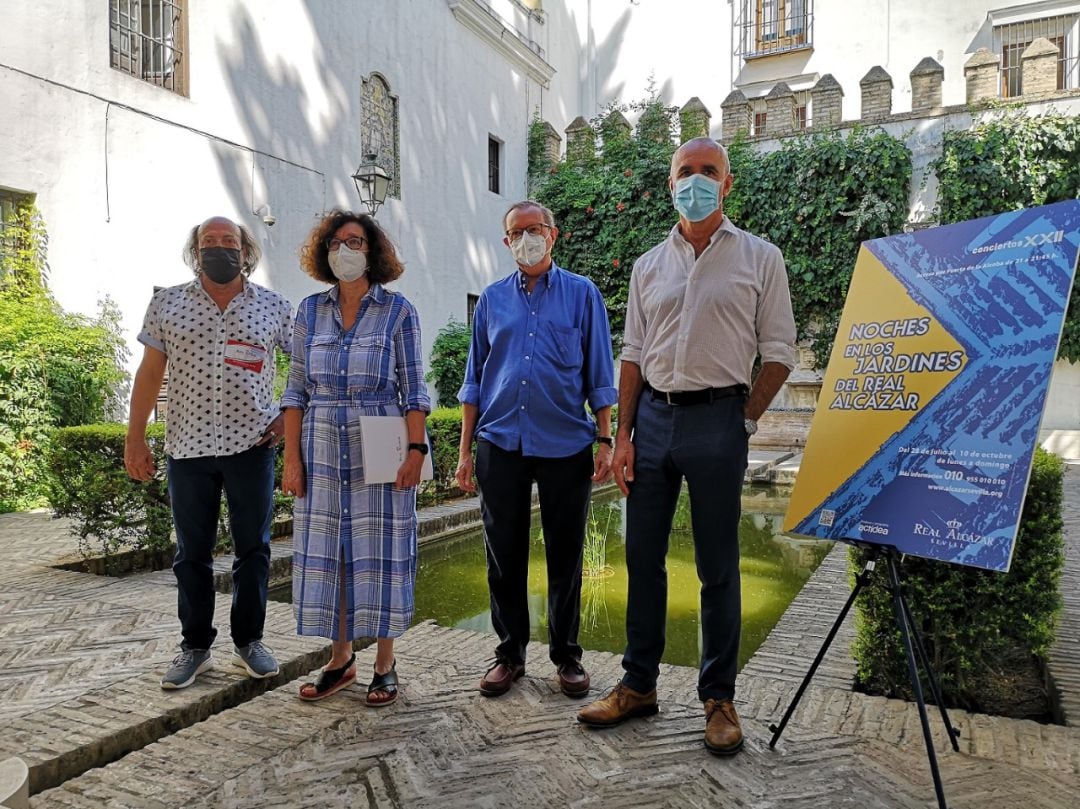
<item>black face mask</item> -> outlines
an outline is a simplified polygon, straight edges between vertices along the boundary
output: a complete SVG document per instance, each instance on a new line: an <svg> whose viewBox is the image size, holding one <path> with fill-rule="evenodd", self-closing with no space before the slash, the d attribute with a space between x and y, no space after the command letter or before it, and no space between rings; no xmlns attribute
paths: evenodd
<svg viewBox="0 0 1080 809"><path fill-rule="evenodd" d="M201 269L211 281L220 284L226 284L234 280L241 270L241 251L238 249L222 247L199 248L199 263Z"/></svg>

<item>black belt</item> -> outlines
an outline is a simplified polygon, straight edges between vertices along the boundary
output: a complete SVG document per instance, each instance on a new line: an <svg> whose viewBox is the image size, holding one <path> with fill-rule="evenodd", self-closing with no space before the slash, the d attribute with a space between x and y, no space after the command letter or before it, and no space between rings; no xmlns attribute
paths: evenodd
<svg viewBox="0 0 1080 809"><path fill-rule="evenodd" d="M681 392L664 392L656 390L645 382L645 390L649 392L654 400L671 405L683 406L710 403L718 399L740 396L747 396L749 392L748 386L739 384L723 387Z"/></svg>

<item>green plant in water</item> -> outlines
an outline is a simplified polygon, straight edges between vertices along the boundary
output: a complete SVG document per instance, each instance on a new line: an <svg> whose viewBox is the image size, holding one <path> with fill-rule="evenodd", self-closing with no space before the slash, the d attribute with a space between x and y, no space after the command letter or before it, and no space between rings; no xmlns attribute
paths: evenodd
<svg viewBox="0 0 1080 809"><path fill-rule="evenodd" d="M610 506L606 507L607 516L602 529L591 505L590 506L585 535L583 558L583 579L610 578L614 573L614 568L607 564L607 541L612 515L614 511Z"/></svg>

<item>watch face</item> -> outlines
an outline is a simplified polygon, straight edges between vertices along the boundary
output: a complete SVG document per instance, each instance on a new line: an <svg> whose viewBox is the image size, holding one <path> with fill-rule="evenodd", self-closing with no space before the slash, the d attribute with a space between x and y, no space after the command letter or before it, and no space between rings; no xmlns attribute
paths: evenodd
<svg viewBox="0 0 1080 809"><path fill-rule="evenodd" d="M756 421L751 419L744 419L744 428L748 436L749 435L753 435L757 432L758 426Z"/></svg>

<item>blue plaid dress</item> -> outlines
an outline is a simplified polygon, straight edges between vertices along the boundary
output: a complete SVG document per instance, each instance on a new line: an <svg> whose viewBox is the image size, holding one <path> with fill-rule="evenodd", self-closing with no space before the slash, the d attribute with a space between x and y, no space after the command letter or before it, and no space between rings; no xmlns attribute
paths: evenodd
<svg viewBox="0 0 1080 809"><path fill-rule="evenodd" d="M391 484L365 485L358 415L398 415L410 410L430 411L430 401L423 379L419 321L414 307L402 296L374 284L362 300L355 326L344 331L338 306L338 287L308 297L300 304L294 326L290 374L282 406L303 409L301 443L307 494L295 500L294 529L293 594L298 634L338 639L339 633L338 587L342 560L346 569L347 637L399 637L410 625L413 613L416 560L415 488L400 491Z"/></svg>

